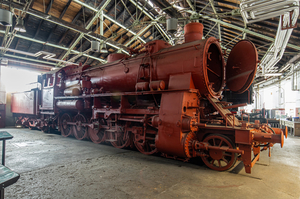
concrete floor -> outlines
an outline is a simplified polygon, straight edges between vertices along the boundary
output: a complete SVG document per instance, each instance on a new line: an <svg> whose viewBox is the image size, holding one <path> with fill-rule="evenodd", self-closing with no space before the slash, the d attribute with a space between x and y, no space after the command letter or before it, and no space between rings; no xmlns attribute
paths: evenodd
<svg viewBox="0 0 300 199"><path fill-rule="evenodd" d="M5 129L15 137L7 143L6 165L17 172L21 174L19 181L5 190L6 198L32 199L37 198L55 199L78 198L82 199L111 198L160 198L164 199L175 198L252 198L300 198L300 137L291 136L286 140L284 148L281 149L279 145L275 145L272 150L272 157L268 159L268 153L264 152L260 160L254 167L251 174L246 174L243 170L236 174L228 171L224 172L219 172L208 169L201 163L186 163L157 156L146 156L134 150L127 150L117 149L108 145L95 144L88 141L79 141L73 138L65 138L56 134L45 134L40 131L24 129Z"/></svg>

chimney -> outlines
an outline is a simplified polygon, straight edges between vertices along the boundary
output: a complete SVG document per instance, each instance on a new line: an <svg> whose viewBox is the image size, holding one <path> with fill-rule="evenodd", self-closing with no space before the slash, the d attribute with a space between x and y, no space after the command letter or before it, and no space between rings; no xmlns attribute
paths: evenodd
<svg viewBox="0 0 300 199"><path fill-rule="evenodd" d="M184 31L185 43L187 43L192 42L198 40L202 40L203 32L203 24L195 22L191 23L190 23L184 26Z"/></svg>

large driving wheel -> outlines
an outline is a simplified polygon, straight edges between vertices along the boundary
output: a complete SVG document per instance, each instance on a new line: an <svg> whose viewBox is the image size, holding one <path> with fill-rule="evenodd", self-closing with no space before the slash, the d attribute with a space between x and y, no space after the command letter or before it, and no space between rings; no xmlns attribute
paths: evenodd
<svg viewBox="0 0 300 199"><path fill-rule="evenodd" d="M123 128L120 127L120 129L118 133L117 134L117 141L111 142L112 145L116 148L121 148L119 149L127 147L130 145L130 141L131 137L129 132L128 131L126 132L123 131Z"/></svg>
<svg viewBox="0 0 300 199"><path fill-rule="evenodd" d="M140 152L144 154L149 155L153 154L157 152L157 149L155 145L155 137L157 133L156 131L152 130L146 130L146 135L144 139L144 136L141 134L135 134L134 139L134 143L136 147Z"/></svg>
<svg viewBox="0 0 300 199"><path fill-rule="evenodd" d="M102 142L103 142L104 135L104 131L105 130L101 129L101 126L98 121L91 121L91 123L95 123L94 124L93 128L89 127L88 128L88 134L90 138L94 143L98 144Z"/></svg>
<svg viewBox="0 0 300 199"><path fill-rule="evenodd" d="M86 123L87 123L87 121L84 115L80 114L77 114L74 118L74 120L73 121L77 124L74 127L74 136L79 140L81 140L87 137L88 135L88 133L87 126L84 126L81 124Z"/></svg>
<svg viewBox="0 0 300 199"><path fill-rule="evenodd" d="M66 123L71 122L71 116L67 113L65 113L61 116L60 121L60 125L61 135L65 137L67 137L71 135L72 133L73 128L72 127L72 126Z"/></svg>
<svg viewBox="0 0 300 199"><path fill-rule="evenodd" d="M213 149L209 149L209 150L203 152L206 153L202 157L203 162L210 168L214 170L220 171L224 171L230 169L235 163L237 158L237 154L236 153L226 152L222 150ZM213 134L208 136L203 140L203 142L207 142L210 146L223 147L233 149L235 148L235 146L229 138L223 135L217 134Z"/></svg>

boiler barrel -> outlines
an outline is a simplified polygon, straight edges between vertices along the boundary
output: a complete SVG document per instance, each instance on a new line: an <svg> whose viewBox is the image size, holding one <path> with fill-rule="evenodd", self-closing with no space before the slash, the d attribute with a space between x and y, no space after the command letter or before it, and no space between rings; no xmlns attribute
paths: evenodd
<svg viewBox="0 0 300 199"><path fill-rule="evenodd" d="M115 92L130 92L135 91L135 87L137 82L149 81L150 78L152 81L163 80L166 84L167 89L170 75L173 75L185 73L191 73L196 89L199 89L201 94L210 94L214 96L219 95L224 85L225 66L220 45L216 38L211 37L205 40L199 40L184 44L163 49L158 52L154 53L149 56L144 53L120 62L118 61L96 67L89 68L84 74L90 76L92 84L100 89L102 86L104 91ZM158 43L163 41L154 41ZM152 69L148 69L150 65Z"/></svg>

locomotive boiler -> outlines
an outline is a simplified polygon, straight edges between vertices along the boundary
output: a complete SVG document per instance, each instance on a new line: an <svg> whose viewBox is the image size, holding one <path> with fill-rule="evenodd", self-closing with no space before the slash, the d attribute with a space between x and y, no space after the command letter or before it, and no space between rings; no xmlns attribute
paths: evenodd
<svg viewBox="0 0 300 199"><path fill-rule="evenodd" d="M22 110L25 102L21 100L23 93L17 93L12 95L12 112L19 118L17 122L26 126L34 127L47 131L57 128L63 136L74 136L78 139L91 139L94 143L109 142L115 147L120 148L135 146L139 151L145 154L161 153L165 157L187 161L192 158L200 157L209 168L220 171L231 169L238 159L243 162L247 173L250 173L253 166L260 156L261 151L269 149L277 142L283 146L284 140L283 131L258 122L251 124L246 121L239 121L229 109L240 106L221 101L225 84L233 92L241 93L247 90L255 76L258 60L256 48L250 41L246 40L239 41L232 50L225 65L224 56L219 41L213 37L202 39L203 24L198 23L189 23L184 28L185 43L177 46L172 46L166 42L159 40L146 43L140 51L131 50L131 55L117 54L109 54L108 63L98 66L69 66L43 74L39 80L42 89L34 89L30 91L32 97L27 106L30 110Z"/></svg>

